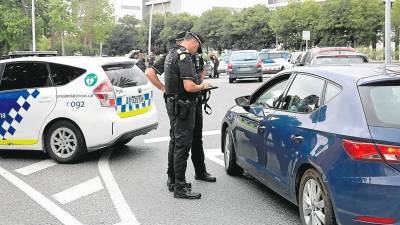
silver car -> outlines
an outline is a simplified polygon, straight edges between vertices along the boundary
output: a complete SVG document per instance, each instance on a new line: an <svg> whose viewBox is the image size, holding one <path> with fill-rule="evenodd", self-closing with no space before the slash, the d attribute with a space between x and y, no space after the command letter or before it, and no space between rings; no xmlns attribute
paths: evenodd
<svg viewBox="0 0 400 225"><path fill-rule="evenodd" d="M236 79L251 78L257 78L260 83L263 80L262 75L262 66L263 64L256 50L241 50L232 52L228 65L227 72L229 76L229 83L233 83Z"/></svg>

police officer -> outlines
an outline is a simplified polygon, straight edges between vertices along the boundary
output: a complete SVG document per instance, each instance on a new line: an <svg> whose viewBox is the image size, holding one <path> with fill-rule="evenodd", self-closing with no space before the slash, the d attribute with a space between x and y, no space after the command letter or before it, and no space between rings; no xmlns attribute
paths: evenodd
<svg viewBox="0 0 400 225"><path fill-rule="evenodd" d="M207 173L204 161L204 153L202 141L202 130L203 124L201 104L200 101L196 108L196 118L192 148L191 150L192 154L192 160L196 174L195 179L212 182L216 182L216 178ZM170 191L174 190L175 177L174 170L174 156L175 140L174 129L176 122L176 117L174 112L167 110L170 122L170 137L168 157L168 168L167 172L168 176L167 182L167 186ZM158 59L153 66L146 71L146 75L152 84L165 93L165 86L159 79L157 74L161 75L164 71L165 55ZM199 48L197 54L192 56L193 63L195 64L195 83L200 84L204 78L205 74L204 67L204 61L201 57L201 48ZM176 43L175 47L171 51L177 50L186 35L187 31L182 31L177 34L175 39ZM188 187L190 188L192 184L188 183Z"/></svg>
<svg viewBox="0 0 400 225"><path fill-rule="evenodd" d="M174 132L176 121L176 116L174 111L167 111L170 122L170 138L168 154L168 164L167 175L168 173L167 186L170 192L174 190L175 177L174 172L174 159L175 137ZM158 74L160 75L164 73L164 67L166 55L164 55L158 59L153 66L149 68L146 72L146 74L151 83L164 93L164 97L167 104L167 100L165 92L165 86L159 79L157 75ZM185 37L187 32L183 31L176 34L175 40L176 44L170 51L174 51L180 48L179 46ZM191 188L191 183L187 185Z"/></svg>
<svg viewBox="0 0 400 225"><path fill-rule="evenodd" d="M207 88L209 83L205 82L199 85L194 83L195 69L191 56L196 54L202 43L196 34L188 32L179 47L170 51L166 57L164 68L165 74L165 90L167 101L166 107L168 114L175 114L176 118L176 122L173 131L175 137L174 158L173 162L175 179L174 190L174 198L197 199L201 197L200 193L191 192L191 188L188 188L185 176L189 152L192 145L194 130L197 100L199 92Z"/></svg>
<svg viewBox="0 0 400 225"><path fill-rule="evenodd" d="M202 137L203 125L202 99L202 92L197 97L197 101L195 113L195 122L193 139L191 151L192 154L191 157L195 170L195 180L202 180L208 182L216 182L216 178L212 176L206 170L204 153ZM195 65L195 71L194 82L199 85L203 82L206 72L204 68L204 61L201 55L203 49L199 48L197 53L191 57ZM203 41L200 35L197 35L202 43Z"/></svg>

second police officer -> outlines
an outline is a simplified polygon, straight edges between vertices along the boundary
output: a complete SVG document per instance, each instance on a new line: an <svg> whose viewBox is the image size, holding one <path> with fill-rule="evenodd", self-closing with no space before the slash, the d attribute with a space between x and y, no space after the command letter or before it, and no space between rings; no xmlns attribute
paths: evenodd
<svg viewBox="0 0 400 225"><path fill-rule="evenodd" d="M195 55L201 47L202 41L195 33L188 32L179 47L174 49L167 54L165 61L164 69L165 75L165 80L166 106L168 114L172 114L176 115L176 122L172 132L175 138L175 145L173 153L173 162L175 183L174 186L174 198L197 199L202 198L200 193L191 192L191 188L188 187L185 176L187 165L187 161L192 144L194 133L196 114L196 109L199 93L208 87L208 83L204 82L200 84L195 84L195 67L192 60L192 55Z"/></svg>

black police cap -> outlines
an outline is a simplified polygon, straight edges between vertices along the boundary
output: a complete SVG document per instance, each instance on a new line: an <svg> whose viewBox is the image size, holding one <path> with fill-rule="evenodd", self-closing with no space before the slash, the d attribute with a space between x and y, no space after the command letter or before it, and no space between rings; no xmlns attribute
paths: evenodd
<svg viewBox="0 0 400 225"><path fill-rule="evenodd" d="M180 31L182 32L178 32L175 37L176 42L177 41L180 41L184 39L187 33L186 31Z"/></svg>
<svg viewBox="0 0 400 225"><path fill-rule="evenodd" d="M204 41L203 37L196 33L192 32L187 32L187 35L189 35L196 39L196 40L199 44L199 47L197 52L201 54L202 52L202 46L204 42Z"/></svg>

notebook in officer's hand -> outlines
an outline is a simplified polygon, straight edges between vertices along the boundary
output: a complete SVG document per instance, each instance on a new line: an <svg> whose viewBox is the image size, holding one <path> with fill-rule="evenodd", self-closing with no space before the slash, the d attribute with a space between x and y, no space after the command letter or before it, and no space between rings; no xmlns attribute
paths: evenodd
<svg viewBox="0 0 400 225"><path fill-rule="evenodd" d="M202 90L204 91L208 91L213 89L217 89L218 87L217 86L213 86L210 84L207 85L209 86L205 89Z"/></svg>

